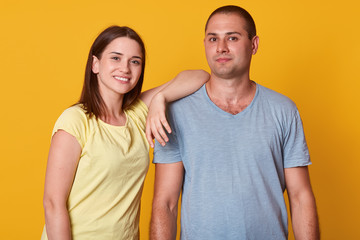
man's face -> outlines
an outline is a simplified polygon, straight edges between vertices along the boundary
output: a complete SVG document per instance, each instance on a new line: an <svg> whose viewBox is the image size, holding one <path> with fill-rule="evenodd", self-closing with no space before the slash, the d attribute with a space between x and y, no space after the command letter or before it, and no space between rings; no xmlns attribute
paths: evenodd
<svg viewBox="0 0 360 240"><path fill-rule="evenodd" d="M215 14L210 20L205 35L206 35L204 41L206 55L208 63L213 74L219 78L228 79L241 76L249 73L250 63L252 55L256 53L258 44L258 38L256 35L251 41L248 37L248 33L244 28L246 24L245 20L237 14L223 14Z"/></svg>

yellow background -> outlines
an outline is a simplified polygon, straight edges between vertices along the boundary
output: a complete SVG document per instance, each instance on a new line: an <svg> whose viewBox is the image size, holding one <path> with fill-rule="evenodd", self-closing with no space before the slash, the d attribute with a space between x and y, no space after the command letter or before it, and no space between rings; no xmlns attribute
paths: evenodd
<svg viewBox="0 0 360 240"><path fill-rule="evenodd" d="M24 1L0 0L0 67L1 71L0 100L1 104L0 131L1 138L0 149L1 158L0 239L40 239L44 221L42 203L43 187L47 156L53 124L63 110L78 100L83 82L83 73L89 48L97 34L109 25L115 24L132 26L143 38L147 47L148 57L144 90L154 87L170 79L182 70L191 68L208 70L203 48L204 24L209 14L217 7L228 4L238 4L247 9L254 17L260 38L259 50L252 63L251 76L253 80L288 96L296 102L302 117L313 163L310 169L313 188L316 196L321 225L322 239L347 240L359 239L360 167L360 106L360 85L359 2L355 0L329 1L323 0L316 1L312 0L292 1L285 0L271 1L266 0L230 1L209 0L157 1L136 0L132 1L108 0L64 1ZM141 227L141 239L147 239L153 188L154 166L151 165L146 181L142 204Z"/></svg>

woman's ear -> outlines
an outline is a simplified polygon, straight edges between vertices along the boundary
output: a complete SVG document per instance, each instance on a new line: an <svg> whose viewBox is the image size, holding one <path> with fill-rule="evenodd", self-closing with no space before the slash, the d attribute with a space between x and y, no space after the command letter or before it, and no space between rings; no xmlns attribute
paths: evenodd
<svg viewBox="0 0 360 240"><path fill-rule="evenodd" d="M99 72L99 59L95 56L93 55L92 70L92 71L94 74L98 74Z"/></svg>

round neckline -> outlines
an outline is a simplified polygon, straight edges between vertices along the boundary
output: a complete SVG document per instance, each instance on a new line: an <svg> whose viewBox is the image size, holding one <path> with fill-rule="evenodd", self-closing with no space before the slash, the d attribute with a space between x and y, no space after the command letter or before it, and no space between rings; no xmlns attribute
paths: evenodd
<svg viewBox="0 0 360 240"><path fill-rule="evenodd" d="M126 111L124 111L124 113L126 117L126 121L124 125L114 125L107 123L99 118L98 117L99 122L106 126L108 126L114 128L126 128L128 125L128 121L129 117Z"/></svg>
<svg viewBox="0 0 360 240"><path fill-rule="evenodd" d="M235 118L241 116L251 109L259 93L259 86L255 81L251 81L254 82L256 85L256 91L254 96L250 104L242 111L234 115L230 113L225 111L216 105L210 98L207 92L206 85L205 83L203 86L203 92L207 100L213 108L222 114L225 115Z"/></svg>

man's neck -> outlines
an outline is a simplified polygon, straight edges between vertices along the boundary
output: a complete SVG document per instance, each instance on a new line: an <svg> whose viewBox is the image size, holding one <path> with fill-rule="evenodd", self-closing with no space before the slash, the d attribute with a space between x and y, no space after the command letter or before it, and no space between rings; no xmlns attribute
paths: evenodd
<svg viewBox="0 0 360 240"><path fill-rule="evenodd" d="M250 104L253 99L255 95L256 89L256 84L248 78L226 79L221 79L217 77L212 75L210 79L206 84L206 88L208 95L213 102L221 109L234 115L242 111Z"/></svg>

